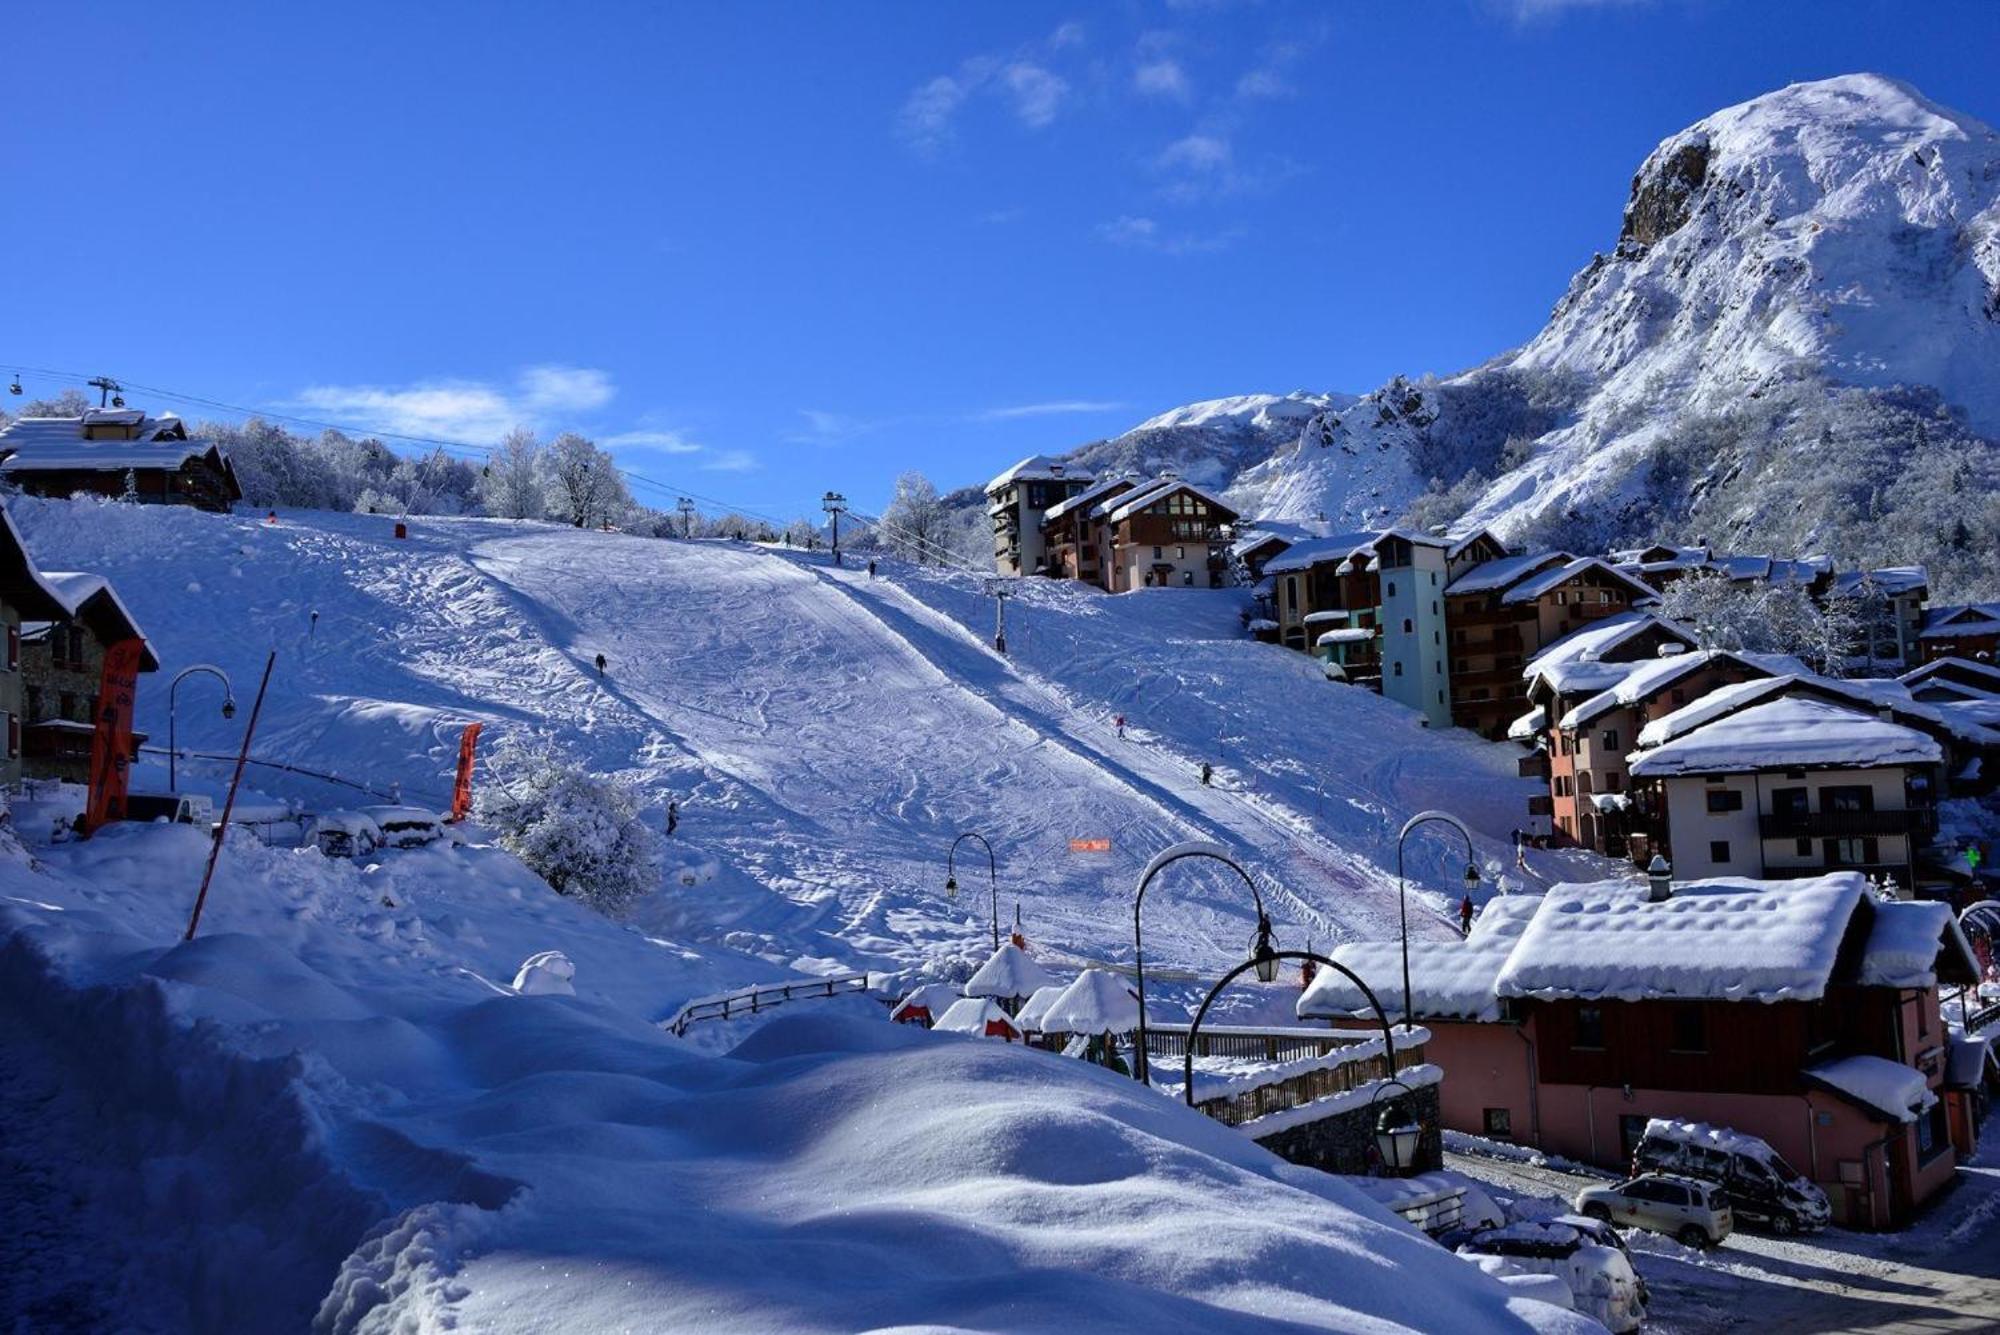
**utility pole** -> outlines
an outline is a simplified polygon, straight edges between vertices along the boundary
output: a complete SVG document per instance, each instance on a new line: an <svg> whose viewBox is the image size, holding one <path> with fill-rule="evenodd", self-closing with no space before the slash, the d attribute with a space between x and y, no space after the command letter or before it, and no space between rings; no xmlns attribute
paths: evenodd
<svg viewBox="0 0 2000 1335"><path fill-rule="evenodd" d="M822 508L830 516L831 530L831 546L834 563L838 566L843 564L839 546L839 532L838 527L840 515L846 511L847 503L844 496L829 490L823 497Z"/></svg>
<svg viewBox="0 0 2000 1335"><path fill-rule="evenodd" d="M1007 654L1005 618L1005 601L1013 593L1004 580L990 580L987 586L987 592L996 600L996 630L994 640L994 647L997 653Z"/></svg>
<svg viewBox="0 0 2000 1335"><path fill-rule="evenodd" d="M122 386L110 378L99 376L86 382L89 387L100 389L100 408L106 407L106 398L111 399L111 406L123 407Z"/></svg>
<svg viewBox="0 0 2000 1335"><path fill-rule="evenodd" d="M693 521L696 511L695 503L689 498L684 496L679 498L676 507L683 521L683 538L691 538Z"/></svg>

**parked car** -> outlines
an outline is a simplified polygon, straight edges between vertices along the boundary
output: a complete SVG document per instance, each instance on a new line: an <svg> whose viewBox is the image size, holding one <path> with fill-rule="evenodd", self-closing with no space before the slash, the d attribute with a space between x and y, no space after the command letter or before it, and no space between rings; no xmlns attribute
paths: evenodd
<svg viewBox="0 0 2000 1335"><path fill-rule="evenodd" d="M1724 1189L1735 1218L1762 1225L1779 1234L1816 1231L1827 1226L1831 1207L1825 1192L1795 1170L1761 1138L1704 1123L1652 1119L1634 1153L1632 1172L1662 1172L1704 1181Z"/></svg>
<svg viewBox="0 0 2000 1335"><path fill-rule="evenodd" d="M1612 1185L1584 1188L1573 1202L1577 1212L1591 1218L1626 1224L1674 1236L1686 1246L1702 1248L1718 1245L1733 1231L1733 1220L1727 1196L1716 1186L1690 1178L1648 1173Z"/></svg>
<svg viewBox="0 0 2000 1335"><path fill-rule="evenodd" d="M378 843L384 847L403 849L426 845L447 838L448 828L436 812L417 807L394 805L380 805L363 808L361 813L374 821L378 831Z"/></svg>
<svg viewBox="0 0 2000 1335"><path fill-rule="evenodd" d="M214 809L212 799L202 794L176 793L134 793L128 795L126 802L126 820L146 822L162 819L175 823L209 826L214 822Z"/></svg>
<svg viewBox="0 0 2000 1335"><path fill-rule="evenodd" d="M373 818L361 811L336 810L322 813L314 817L306 829L306 841L328 857L358 857L373 852L382 844L382 833Z"/></svg>
<svg viewBox="0 0 2000 1335"><path fill-rule="evenodd" d="M1575 1310L1596 1319L1617 1335L1639 1330L1647 1315L1647 1292L1622 1241L1609 1226L1587 1219L1574 1224L1558 1221L1520 1222L1475 1233L1456 1248L1460 1255L1501 1257L1516 1269L1553 1276L1567 1284ZM1601 1233L1612 1236L1609 1244L1601 1240Z"/></svg>

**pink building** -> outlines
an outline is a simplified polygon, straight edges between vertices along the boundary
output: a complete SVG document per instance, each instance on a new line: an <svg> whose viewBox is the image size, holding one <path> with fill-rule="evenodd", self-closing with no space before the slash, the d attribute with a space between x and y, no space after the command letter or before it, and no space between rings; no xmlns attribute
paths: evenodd
<svg viewBox="0 0 2000 1335"><path fill-rule="evenodd" d="M1440 1113L1447 1128L1516 1142L1611 1168L1625 1169L1650 1117L1706 1121L1760 1137L1827 1191L1837 1222L1860 1228L1896 1228L1953 1179L1959 1157L1974 1148L1975 1085L1987 1068L1982 1043L1948 1033L1939 1012L1938 986L1971 983L1977 975L1969 945L1942 903L1878 903L1858 873L1838 873L1804 881L1715 880L1676 886L1657 899L1645 884L1626 881L1554 886L1545 896L1508 896L1490 901L1464 942L1412 942L1410 968L1415 1017L1432 1032L1427 1059L1445 1070ZM1402 1011L1400 950L1394 941L1343 945L1333 957L1363 976L1394 1016ZM1299 1000L1301 1017L1350 1017L1366 1010L1360 992L1341 975L1326 970Z"/></svg>

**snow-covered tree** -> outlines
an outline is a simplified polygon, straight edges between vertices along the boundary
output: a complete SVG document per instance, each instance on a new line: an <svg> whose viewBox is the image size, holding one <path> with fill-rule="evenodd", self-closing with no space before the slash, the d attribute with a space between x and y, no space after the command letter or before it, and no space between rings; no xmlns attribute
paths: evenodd
<svg viewBox="0 0 2000 1335"><path fill-rule="evenodd" d="M1858 626L1852 609L1840 598L1821 606L1802 584L1759 581L1735 582L1719 572L1701 571L1672 582L1662 594L1661 613L1687 626L1701 648L1797 655L1817 671L1839 676L1856 647Z"/></svg>
<svg viewBox="0 0 2000 1335"><path fill-rule="evenodd" d="M490 781L481 788L475 802L475 818L495 831L500 843L562 894L579 899L604 912L614 914L657 885L656 838L640 817L638 799L630 787L612 778L592 774L546 739L509 737L493 755Z"/></svg>
<svg viewBox="0 0 2000 1335"><path fill-rule="evenodd" d="M624 480L611 456L577 433L566 432L556 437L543 454L546 505L549 516L581 528L621 520L634 505Z"/></svg>
<svg viewBox="0 0 2000 1335"><path fill-rule="evenodd" d="M913 561L932 564L945 563L951 550L952 515L935 487L922 473L912 470L897 477L892 499L882 516L881 541L894 552Z"/></svg>
<svg viewBox="0 0 2000 1335"><path fill-rule="evenodd" d="M532 430L517 427L507 433L490 457L480 483L480 498L489 514L510 519L540 518L546 510L540 462L541 447Z"/></svg>

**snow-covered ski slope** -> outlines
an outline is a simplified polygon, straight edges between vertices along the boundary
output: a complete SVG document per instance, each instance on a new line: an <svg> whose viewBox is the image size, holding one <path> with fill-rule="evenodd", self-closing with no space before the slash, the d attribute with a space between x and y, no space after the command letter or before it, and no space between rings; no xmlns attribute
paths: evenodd
<svg viewBox="0 0 2000 1335"><path fill-rule="evenodd" d="M978 831L998 853L1001 910L1052 960L1130 960L1132 881L1149 856L1181 839L1209 838L1236 850L1259 881L1284 945L1388 935L1395 930L1394 834L1414 810L1442 805L1475 827L1488 879L1513 869L1507 841L1530 787L1514 776L1514 751L1453 731L1425 731L1405 709L1322 679L1314 662L1243 637L1235 592L1160 590L1112 598L1077 586L1023 580L1008 603L1010 657L991 651L993 605L978 579L883 561L880 578L801 553L719 542L678 542L490 520L414 519L401 542L387 517L285 512L277 522L101 504L16 500L12 508L44 568L98 570L114 580L168 666L141 686L140 724L164 742L167 673L199 660L223 665L246 704L267 648L280 655L255 753L442 801L461 724L484 719L489 747L507 729L549 730L596 768L635 780L658 806L682 802L665 888L639 911L640 922L678 940L717 942L803 970L921 970L980 950L990 903L985 855L975 840L959 846L957 902L944 898L945 853L959 832ZM1241 883L1197 862L1164 875L1146 900L1149 963L1205 972L1242 957L1255 917ZM1412 837L1413 932L1440 933L1460 891L1464 856L1446 828ZM239 736L214 713L213 684L196 677L182 687L181 745L223 753ZM362 800L311 780L254 770L258 787L324 805ZM1109 839L1110 853L1071 853L1071 839ZM215 783L226 765L196 768Z"/></svg>

